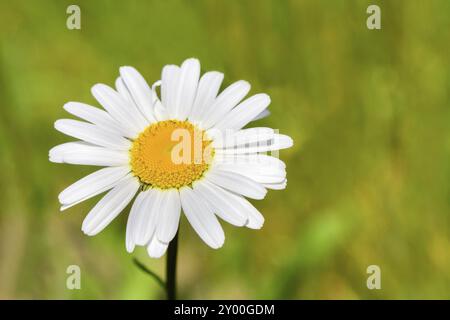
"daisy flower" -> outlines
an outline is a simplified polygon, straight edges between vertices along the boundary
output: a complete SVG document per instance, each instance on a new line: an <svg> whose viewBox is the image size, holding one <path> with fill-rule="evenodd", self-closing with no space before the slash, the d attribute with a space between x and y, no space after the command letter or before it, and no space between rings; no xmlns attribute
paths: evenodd
<svg viewBox="0 0 450 320"><path fill-rule="evenodd" d="M80 102L69 102L63 106L67 112L83 120L63 119L55 121L55 129L78 140L58 145L50 150L49 158L52 162L105 167L92 173L71 185L59 194L61 210L65 210L81 202L107 191L106 195L94 206L83 221L82 231L89 236L99 234L134 199L129 215L126 228L126 250L131 253L137 245L146 247L150 257L162 257L178 229L181 211L202 240L211 247L217 249L223 245L225 237L218 217L233 225L257 229L262 227L264 219L260 212L245 198L264 199L268 189L284 189L286 185L286 172L284 163L275 157L261 153L292 147L292 139L269 128L243 128L252 121L267 115L270 99L267 94L256 94L243 100L250 90L250 83L241 80L232 84L219 93L224 74L215 71L207 72L200 77L200 62L192 58L184 61L181 66L165 65L160 79L151 88L138 71L130 66L121 67L114 89L104 84L97 84L92 87L92 93L104 110ZM181 156L181 161L176 160L173 154Z"/></svg>

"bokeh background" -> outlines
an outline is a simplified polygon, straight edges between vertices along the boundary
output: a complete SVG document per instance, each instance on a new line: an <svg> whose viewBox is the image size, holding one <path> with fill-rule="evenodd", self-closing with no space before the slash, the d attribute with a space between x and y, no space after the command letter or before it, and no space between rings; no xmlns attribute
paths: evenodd
<svg viewBox="0 0 450 320"><path fill-rule="evenodd" d="M224 225L227 238L224 247L217 251L208 248L183 219L181 225L178 279L180 298L365 299L450 298L450 0L345 1L319 0L187 1L12 1L0 0L0 298L81 299L152 299L165 297L160 287L132 263L133 256L163 277L165 259L152 260L142 248L131 255L124 250L126 211L98 236L89 238L80 231L83 218L99 196L60 214L57 193L95 168L48 163L48 151L52 146L71 140L53 129L53 121L68 116L61 107L68 101L80 101L96 105L89 88L97 82L113 84L121 65L133 65L151 82L158 79L164 64L180 63L187 57L199 57L203 70L218 70L225 73L226 84L243 78L251 82L252 93L267 92L272 97L271 116L255 124L274 127L294 138L295 146L280 153L288 168L287 190L270 192L265 200L253 203L265 214L266 223L260 232ZM369 4L379 4L382 11L382 29L374 32L366 28L366 9ZM66 267L74 264L81 266L82 290L66 290ZM81 30L68 30L66 8L70 3L81 6ZM382 290L368 290L366 267L374 264L381 267Z"/></svg>

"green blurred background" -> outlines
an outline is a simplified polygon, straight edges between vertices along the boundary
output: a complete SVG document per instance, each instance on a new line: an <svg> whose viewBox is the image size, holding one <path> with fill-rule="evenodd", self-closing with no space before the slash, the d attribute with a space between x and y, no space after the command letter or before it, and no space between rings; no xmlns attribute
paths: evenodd
<svg viewBox="0 0 450 320"><path fill-rule="evenodd" d="M80 101L96 105L89 88L97 82L113 84L121 65L133 65L151 82L158 79L164 64L180 63L187 57L199 57L203 69L224 71L226 84L243 78L251 82L252 93L267 92L272 98L271 117L259 121L256 125L271 126L294 138L295 146L280 153L287 165L289 182L286 190L270 192L265 200L254 203L267 218L263 229L258 231L224 225L227 239L223 248L215 252L201 241L184 219L181 225L179 261L179 289L181 298L371 299L450 298L450 290L450 4L449 0L343 1L326 0L182 1L1 1L0 6L0 214L0 298L37 298L78 299L82 298L151 299L164 297L163 292L154 281L132 264L133 256L163 276L165 259L152 260L142 248L131 255L124 250L126 211L98 236L89 238L80 231L83 218L99 197L59 214L57 195L61 190L95 168L48 163L48 151L52 146L71 140L53 129L54 120L68 116L61 107L68 101ZM366 29L366 9L369 4L379 4L382 11L382 30ZM66 290L66 267L73 264L80 265L82 274L81 290ZM81 30L68 30L66 8L70 3L81 6ZM381 290L368 290L366 267L375 264L381 267Z"/></svg>

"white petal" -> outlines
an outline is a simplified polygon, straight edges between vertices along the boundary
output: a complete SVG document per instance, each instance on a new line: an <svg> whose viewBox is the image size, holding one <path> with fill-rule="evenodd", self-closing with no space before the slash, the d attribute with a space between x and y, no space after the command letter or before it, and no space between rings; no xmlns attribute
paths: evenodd
<svg viewBox="0 0 450 320"><path fill-rule="evenodd" d="M132 199L139 187L139 181L134 177L129 174L129 177L123 180L104 196L89 213L82 223L82 231L86 234L92 236L102 231L128 204Z"/></svg>
<svg viewBox="0 0 450 320"><path fill-rule="evenodd" d="M64 109L68 112L84 120L96 125L102 129L113 132L121 136L125 131L121 129L119 123L114 120L108 113L100 109L83 103L77 102L69 102L64 105Z"/></svg>
<svg viewBox="0 0 450 320"><path fill-rule="evenodd" d="M151 88L153 94L153 98L152 102L154 103L157 98L158 100L158 95L156 93L156 87L161 87L162 81L160 80L155 81L152 85Z"/></svg>
<svg viewBox="0 0 450 320"><path fill-rule="evenodd" d="M267 191L262 185L247 177L237 173L228 171L224 171L219 168L215 166L208 172L206 178L211 182L215 184L238 194L254 199L262 199L266 196Z"/></svg>
<svg viewBox="0 0 450 320"><path fill-rule="evenodd" d="M97 84L92 87L91 91L93 95L98 101L109 113L109 114L127 130L127 137L134 138L149 125L138 111L135 106L124 98L117 92L111 88L103 84Z"/></svg>
<svg viewBox="0 0 450 320"><path fill-rule="evenodd" d="M181 206L180 198L179 193L177 189L171 189L169 190L161 191L163 197L160 212L161 210L161 215L158 224L156 237L157 235L158 240L164 243L169 243L174 237L178 229L180 216Z"/></svg>
<svg viewBox="0 0 450 320"><path fill-rule="evenodd" d="M204 120L202 123L203 128L210 128L220 120L232 109L246 96L250 89L250 84L247 82L242 80L236 82L232 84L228 87L215 99L214 104L210 108L209 112L204 116Z"/></svg>
<svg viewBox="0 0 450 320"><path fill-rule="evenodd" d="M84 142L70 142L56 146L49 151L49 157L52 162L84 165L107 166L120 166L127 165L129 161L129 157L128 152L116 150L113 150L88 144Z"/></svg>
<svg viewBox="0 0 450 320"><path fill-rule="evenodd" d="M249 164L257 166L270 166L285 169L286 167L285 163L281 160L275 157L263 154L256 153L254 154L221 154L216 155L214 159L215 162L223 164Z"/></svg>
<svg viewBox="0 0 450 320"><path fill-rule="evenodd" d="M163 213L161 212L162 198L161 192L157 189L150 189L142 193L142 197L143 197L141 205L138 209L139 213L136 217L136 228L134 236L134 242L138 245L147 245L150 240L154 234L157 226L158 226L160 217Z"/></svg>
<svg viewBox="0 0 450 320"><path fill-rule="evenodd" d="M157 238L158 237L153 237L148 246L147 247L147 251L149 256L153 258L159 258L163 256L167 249L168 245L168 244L160 242Z"/></svg>
<svg viewBox="0 0 450 320"><path fill-rule="evenodd" d="M215 249L219 248L224 244L225 236L222 228L216 217L211 210L210 206L201 198L195 195L192 189L188 187L180 188L180 195L182 207L185 214L192 227L206 244Z"/></svg>
<svg viewBox="0 0 450 320"><path fill-rule="evenodd" d="M60 119L55 122L54 126L57 130L65 134L90 143L109 148L113 149L122 150L128 150L131 146L131 142L123 137L117 134L107 131L103 130L95 125L80 121L76 120L68 119Z"/></svg>
<svg viewBox="0 0 450 320"><path fill-rule="evenodd" d="M120 76L116 79L115 84L115 86L117 91L127 102L134 103L133 97L132 97L130 92L126 86L122 78Z"/></svg>
<svg viewBox="0 0 450 320"><path fill-rule="evenodd" d="M156 87L161 87L162 80L158 80L152 84L152 88L153 98L152 103L153 101L153 110L154 116L157 121L162 121L167 120L169 119L166 108L163 105L157 94L156 89Z"/></svg>
<svg viewBox="0 0 450 320"><path fill-rule="evenodd" d="M162 103L166 110L169 118L176 119L177 117L177 113L175 101L176 101L176 97L178 80L180 72L180 67L173 65L167 65L162 69L161 84L161 99Z"/></svg>
<svg viewBox="0 0 450 320"><path fill-rule="evenodd" d="M274 190L281 190L286 188L287 184L287 179L285 179L281 182L277 183L267 183L263 184L266 188Z"/></svg>
<svg viewBox="0 0 450 320"><path fill-rule="evenodd" d="M246 226L247 227L253 229L261 229L264 223L264 218L260 212L247 200L244 197L233 194L230 194L230 198L234 198L235 201L240 204L242 212L246 214L248 216L248 220Z"/></svg>
<svg viewBox="0 0 450 320"><path fill-rule="evenodd" d="M284 181L286 176L286 170L277 166L269 166L249 164L239 163L240 164L233 163L235 164L216 164L216 168L225 171L234 172L247 177L253 180L262 184L273 184L280 183Z"/></svg>
<svg viewBox="0 0 450 320"><path fill-rule="evenodd" d="M198 60L193 58L185 60L181 66L178 80L177 87L175 102L176 113L179 120L186 120L192 109L192 106L196 95L200 72L200 64Z"/></svg>
<svg viewBox="0 0 450 320"><path fill-rule="evenodd" d="M125 66L120 68L120 74L134 101L145 118L151 123L156 121L153 115L153 94L152 90L147 83L143 77L134 67Z"/></svg>
<svg viewBox="0 0 450 320"><path fill-rule="evenodd" d="M125 243L127 252L131 253L135 250L134 235L135 231L134 230L135 228L134 219L132 215L132 210L131 210L128 216L128 218L126 226L126 239ZM136 202L138 198L137 196L136 198L132 208L136 205Z"/></svg>
<svg viewBox="0 0 450 320"><path fill-rule="evenodd" d="M247 217L247 220L245 226L252 229L259 229L263 226L264 222L264 218L258 210L247 200L241 196L223 189L224 195L227 199L227 203L243 216Z"/></svg>
<svg viewBox="0 0 450 320"><path fill-rule="evenodd" d="M158 98L155 102L154 109L155 118L159 121L161 121L168 120L169 118L166 108L164 107L159 99Z"/></svg>
<svg viewBox="0 0 450 320"><path fill-rule="evenodd" d="M148 190L139 193L134 202L129 215L127 225L126 246L128 251L131 252L135 245L147 245L154 232L156 224L156 219L159 214L159 212L152 210L157 195L155 190Z"/></svg>
<svg viewBox="0 0 450 320"><path fill-rule="evenodd" d="M229 197L230 192L207 181L207 179L201 179L203 180L196 181L193 185L194 192L201 196L204 200L208 202L218 216L229 223L238 226L244 226L247 222L248 218L246 214L240 210L241 208L233 203L233 198Z"/></svg>
<svg viewBox="0 0 450 320"><path fill-rule="evenodd" d="M223 117L215 126L216 128L221 129L232 129L236 130L240 129L249 123L265 109L267 108L270 103L270 97L266 94L256 94L241 103Z"/></svg>
<svg viewBox="0 0 450 320"><path fill-rule="evenodd" d="M112 188L125 176L130 172L129 166L123 166L121 167L110 167L101 169L90 174L72 184L60 193L58 197L61 204L65 205L86 200Z"/></svg>
<svg viewBox="0 0 450 320"><path fill-rule="evenodd" d="M293 140L288 136L280 134L274 134L272 140L261 141L256 144L252 144L248 146L239 146L235 148L223 149L217 149L215 150L218 155L225 154L247 154L263 152L279 150L291 147L293 144Z"/></svg>
<svg viewBox="0 0 450 320"><path fill-rule="evenodd" d="M267 117L271 114L268 108L265 109L252 120L252 121L256 121Z"/></svg>
<svg viewBox="0 0 450 320"><path fill-rule="evenodd" d="M209 108L212 106L217 95L224 77L223 73L212 71L204 74L200 79L196 95L189 119L191 121L195 123L198 122L202 122L204 114L210 111Z"/></svg>
<svg viewBox="0 0 450 320"><path fill-rule="evenodd" d="M214 130L212 129L207 132L208 136L211 136L211 132L215 132L212 135L214 148L227 148L264 141L272 140L274 137L274 131L272 128L258 127L243 129L235 132L231 130Z"/></svg>
<svg viewBox="0 0 450 320"><path fill-rule="evenodd" d="M126 247L128 252L132 252L136 244L135 238L136 239L141 227L142 227L141 223L144 216L149 213L146 209L145 204L147 198L151 193L146 191L139 192L134 201L129 214L127 222L126 235Z"/></svg>
<svg viewBox="0 0 450 320"><path fill-rule="evenodd" d="M80 149L84 149L87 146L93 147L94 145L85 142L79 141L75 142L70 142L61 144L54 147L49 150L49 161L56 163L64 163L64 155L68 152L74 150Z"/></svg>

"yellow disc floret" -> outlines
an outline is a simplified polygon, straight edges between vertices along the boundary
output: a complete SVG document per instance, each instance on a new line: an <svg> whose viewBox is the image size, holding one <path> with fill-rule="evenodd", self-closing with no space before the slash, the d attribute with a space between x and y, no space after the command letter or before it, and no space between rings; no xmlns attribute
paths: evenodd
<svg viewBox="0 0 450 320"><path fill-rule="evenodd" d="M167 120L155 123L146 128L134 141L130 150L130 159L132 171L140 180L145 186L150 186L163 189L178 188L188 185L201 178L207 169L213 154L213 149L211 145L211 140L205 139L205 132L187 121Z"/></svg>

